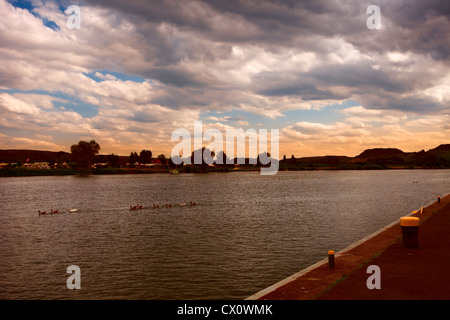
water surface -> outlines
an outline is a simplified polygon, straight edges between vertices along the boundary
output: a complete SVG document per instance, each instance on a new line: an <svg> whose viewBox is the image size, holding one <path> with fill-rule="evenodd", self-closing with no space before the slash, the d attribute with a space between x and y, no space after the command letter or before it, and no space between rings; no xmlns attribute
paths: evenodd
<svg viewBox="0 0 450 320"><path fill-rule="evenodd" d="M384 171L318 171L280 172L274 176L262 176L257 172L245 172L171 175L167 174L4 178L0 179L0 299L243 299L323 259L329 250L339 251L356 241L448 193L450 170L388 170ZM68 290L66 268L75 264L81 268L81 290ZM151 204L177 204L195 201L198 206L178 206L154 209ZM64 214L38 217L37 210L46 211L60 209ZM143 210L130 211L129 206L137 203L145 205ZM69 208L78 208L78 213L68 213Z"/></svg>

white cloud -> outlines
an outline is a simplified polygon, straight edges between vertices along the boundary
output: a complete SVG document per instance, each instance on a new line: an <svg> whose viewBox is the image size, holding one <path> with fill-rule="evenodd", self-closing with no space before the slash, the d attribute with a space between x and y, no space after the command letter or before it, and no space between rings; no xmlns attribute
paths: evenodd
<svg viewBox="0 0 450 320"><path fill-rule="evenodd" d="M449 138L448 121L450 82L448 62L443 55L440 60L431 58L437 53L445 53L430 39L414 50L406 50L407 42L419 39L407 27L398 28L396 23L407 22L390 19L396 12L386 14L386 28L392 28L392 34L410 35L401 42L386 41L386 32L371 33L372 38L368 38L367 31L355 28L365 17L354 16L361 5L349 6L350 13L338 6L332 11L328 1L288 8L270 1L253 8L245 2L236 3L241 10L231 10L225 3L193 1L183 6L174 6L169 3L145 3L131 0L126 4L98 1L93 6L89 0L82 5L82 29L70 31L66 26L67 17L54 1L34 1L36 16L24 9L16 8L5 0L0 0L0 89L0 126L23 132L24 139L14 141L25 146L47 140L52 149L64 144L57 136L102 140L102 151L128 153L149 144L155 146L159 153L168 153L171 132L178 128L188 128L203 114L232 111L245 113L246 118L210 116L206 119L218 126L258 126L251 113L277 121L287 142L312 151L327 150L345 151L345 144L357 147L389 142L410 145L405 137L422 142L438 131L440 137ZM284 112L290 110L315 110L353 98L362 105L341 110L344 120L326 123L301 121L291 126ZM97 110L89 117L69 109L81 101ZM425 25L439 32L438 23L446 30L447 22L437 17L426 21ZM121 80L115 72L143 77L146 81L138 82ZM61 28L55 31L42 24L42 17L54 22ZM419 126L423 136L414 137L413 132ZM85 74L93 75L103 80L98 83ZM335 19L328 25L322 23L331 17ZM345 21L336 20L336 11Z"/></svg>
<svg viewBox="0 0 450 320"><path fill-rule="evenodd" d="M0 93L0 107L5 110L12 113L19 114L26 114L30 115L34 114L34 115L39 113L39 108L38 108L33 104L28 103L21 100L7 93Z"/></svg>
<svg viewBox="0 0 450 320"><path fill-rule="evenodd" d="M381 110L367 109L361 106L357 106L340 110L341 113L347 116L346 121L356 124L359 123L363 124L364 123L380 122L381 123L392 123L401 121L407 119L407 115L403 112L398 111L394 110Z"/></svg>

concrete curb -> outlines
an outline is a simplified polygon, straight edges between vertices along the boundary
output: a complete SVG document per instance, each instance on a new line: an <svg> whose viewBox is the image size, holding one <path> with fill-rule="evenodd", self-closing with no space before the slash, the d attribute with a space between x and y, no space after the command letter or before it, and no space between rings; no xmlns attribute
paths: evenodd
<svg viewBox="0 0 450 320"><path fill-rule="evenodd" d="M244 300L257 300L269 294L274 292L280 288L304 276L312 271L317 269L323 267L328 264L328 257L312 265L264 289L252 295ZM365 243L369 240L374 238L383 232L394 227L399 226L399 219L365 237L356 242L341 250L335 254L336 259L346 254L351 250ZM412 216L418 213L414 211L404 216ZM433 201L423 207L426 208L437 202Z"/></svg>

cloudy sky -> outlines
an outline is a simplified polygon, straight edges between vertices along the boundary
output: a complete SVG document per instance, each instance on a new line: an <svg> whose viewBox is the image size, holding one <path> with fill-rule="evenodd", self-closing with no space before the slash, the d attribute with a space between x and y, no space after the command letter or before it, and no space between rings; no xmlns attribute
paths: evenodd
<svg viewBox="0 0 450 320"><path fill-rule="evenodd" d="M446 0L347 1L341 0L272 1L174 0L163 1L126 0L87 0L80 2L49 0L0 0L0 149L30 148L42 150L69 151L71 145L81 140L95 139L102 147L101 153L129 154L144 149L168 155L176 142L171 141L171 133L180 127L193 131L194 120L202 120L204 128L280 129L280 156L342 155L355 156L368 147L395 147L407 151L427 150L443 143L450 143L450 2ZM369 29L365 23L371 15L366 12L369 5L378 5L381 11L381 29ZM81 29L71 29L66 25L69 15L64 12L71 5L79 5Z"/></svg>

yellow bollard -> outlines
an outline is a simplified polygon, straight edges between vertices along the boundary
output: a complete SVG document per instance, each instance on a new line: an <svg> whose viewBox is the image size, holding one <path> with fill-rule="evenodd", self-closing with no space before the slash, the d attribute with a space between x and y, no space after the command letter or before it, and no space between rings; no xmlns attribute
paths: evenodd
<svg viewBox="0 0 450 320"><path fill-rule="evenodd" d="M419 247L418 236L420 220L416 217L404 217L400 218L400 224L402 232L403 240L403 244L405 248L417 248Z"/></svg>
<svg viewBox="0 0 450 320"><path fill-rule="evenodd" d="M330 250L329 252L328 250L328 256L329 268L334 268L335 264L335 258L334 253L335 255L334 251Z"/></svg>

